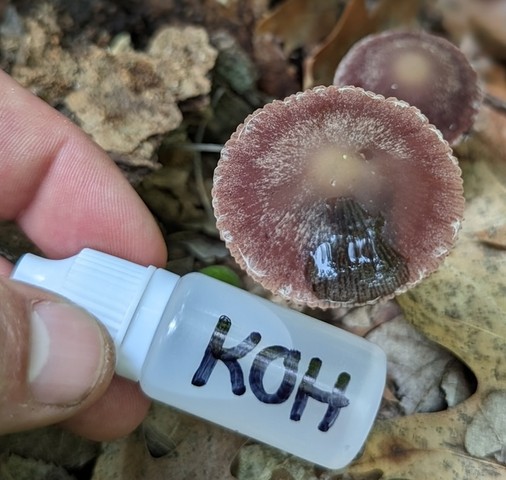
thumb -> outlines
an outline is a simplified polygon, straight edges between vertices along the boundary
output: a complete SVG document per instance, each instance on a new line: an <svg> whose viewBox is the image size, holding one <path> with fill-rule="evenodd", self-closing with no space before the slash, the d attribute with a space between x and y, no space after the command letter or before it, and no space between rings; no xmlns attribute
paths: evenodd
<svg viewBox="0 0 506 480"><path fill-rule="evenodd" d="M17 282L0 277L0 434L38 427L62 421L87 408L104 393L113 375L114 363L114 350L110 339L104 328L83 310L69 304L51 294Z"/></svg>

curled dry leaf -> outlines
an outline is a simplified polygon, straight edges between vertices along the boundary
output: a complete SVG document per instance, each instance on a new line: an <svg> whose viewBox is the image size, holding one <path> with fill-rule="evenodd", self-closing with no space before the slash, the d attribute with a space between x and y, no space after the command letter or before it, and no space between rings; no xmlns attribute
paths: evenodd
<svg viewBox="0 0 506 480"><path fill-rule="evenodd" d="M449 352L430 341L409 324L400 315L395 318L381 325L372 331L366 338L382 347L387 354L388 362L388 375L396 387L396 397L400 399L400 406L404 414L411 414L415 412L427 412L443 410L447 405L441 386L441 380L445 373L451 372L455 373L458 365Z"/></svg>
<svg viewBox="0 0 506 480"><path fill-rule="evenodd" d="M291 53L300 48L306 53L316 47L331 31L337 21L343 0L321 0L308 2L307 0L288 0L274 9L257 23L253 38L255 62L259 68L260 75L259 84L266 93L277 98L283 98L300 89L300 81L298 77L297 68L289 60Z"/></svg>
<svg viewBox="0 0 506 480"><path fill-rule="evenodd" d="M361 307L353 309L341 309L344 311L337 317L339 321L335 321L332 317L323 319L345 329L357 335L365 337L370 332L377 328L382 324L390 321L395 318L401 313L396 301L388 301L379 303L369 306ZM334 310L330 310L332 313Z"/></svg>
<svg viewBox="0 0 506 480"><path fill-rule="evenodd" d="M379 0L371 11L367 8L365 0L350 0L338 21L323 43L307 57L304 67L304 89L315 85L332 83L332 79L337 66L348 50L356 41L371 33L384 30L388 28L407 28L414 23L420 7L421 0L411 0L407 2L400 2L396 0Z"/></svg>
<svg viewBox="0 0 506 480"><path fill-rule="evenodd" d="M298 48L303 47L307 49L321 41L332 29L337 19L342 0L318 0L309 2L305 0L288 0L280 5L258 23L255 34L259 36L268 35L276 38L283 43L283 49L286 55Z"/></svg>
<svg viewBox="0 0 506 480"><path fill-rule="evenodd" d="M504 249L506 249L506 225L502 225L498 226L493 226L485 230L480 231L476 233L476 237L481 241L486 244L493 247Z"/></svg>
<svg viewBox="0 0 506 480"><path fill-rule="evenodd" d="M408 2L399 2L395 0L380 0L370 10L367 6L365 0L352 0L345 2L339 0L310 2L303 0L290 0L283 3L258 23L255 33L255 45L256 57L269 67L288 70L288 56L297 49L302 48L305 54L303 70L303 88L307 89L317 85L326 85L331 84L336 67L349 48L359 39L371 33L389 28L408 27L414 23L422 0L412 0ZM294 91L293 87L291 91L285 91L284 96ZM277 46L282 43L282 50ZM271 81L276 81L273 74ZM277 62L273 61L277 56Z"/></svg>
<svg viewBox="0 0 506 480"><path fill-rule="evenodd" d="M305 63L303 84L305 89L317 85L327 85L332 83L332 79L338 63L352 45L358 40L374 30L373 22L366 7L364 0L351 0L347 5L339 20L330 33L325 42L308 57Z"/></svg>

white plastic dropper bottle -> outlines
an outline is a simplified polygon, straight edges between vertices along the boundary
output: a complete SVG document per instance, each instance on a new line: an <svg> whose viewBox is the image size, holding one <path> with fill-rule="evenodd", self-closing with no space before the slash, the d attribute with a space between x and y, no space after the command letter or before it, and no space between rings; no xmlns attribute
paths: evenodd
<svg viewBox="0 0 506 480"><path fill-rule="evenodd" d="M105 325L114 340L117 351L116 373L140 383L142 389L151 398L206 419L325 467L335 469L344 467L358 454L368 434L378 410L385 383L386 359L382 350L364 339L201 274L193 273L180 277L166 270L142 266L90 249L85 249L76 256L62 260L49 260L29 254L23 256L12 273L12 278L58 293L91 312Z"/></svg>

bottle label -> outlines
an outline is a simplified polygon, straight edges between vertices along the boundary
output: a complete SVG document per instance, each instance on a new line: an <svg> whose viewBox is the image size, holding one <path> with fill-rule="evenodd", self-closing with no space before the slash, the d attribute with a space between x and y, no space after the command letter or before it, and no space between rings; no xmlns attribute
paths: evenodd
<svg viewBox="0 0 506 480"><path fill-rule="evenodd" d="M200 364L192 378L191 384L200 388L206 385L218 361L222 362L229 369L231 389L234 394L240 396L246 392L244 373L239 361L243 357L254 355L249 374L248 383L253 394L261 402L267 404L278 404L286 402L292 394L296 387L301 357L301 352L281 345L273 345L265 347L257 353L253 352L263 339L259 332L251 332L241 343L225 349L224 344L232 324L231 319L223 314L217 322ZM289 417L293 421L300 421L309 398L328 405L327 409L318 426L319 431L326 432L333 426L342 408L346 407L351 403L345 395L345 391L351 379L351 375L347 372L340 372L332 388L327 390L320 388L317 384L317 378L322 366L322 360L317 357L312 357L297 387L296 393ZM277 360L282 360L284 373L279 386L274 392L267 392L264 386L264 376L270 364Z"/></svg>

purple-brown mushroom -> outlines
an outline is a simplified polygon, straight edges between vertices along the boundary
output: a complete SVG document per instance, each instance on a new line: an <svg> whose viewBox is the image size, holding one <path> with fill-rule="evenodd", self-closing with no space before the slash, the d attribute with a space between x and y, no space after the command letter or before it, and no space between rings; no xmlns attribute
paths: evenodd
<svg viewBox="0 0 506 480"><path fill-rule="evenodd" d="M328 86L315 88L271 103L251 114L231 137L224 147L214 176L213 203L220 233L234 258L249 275L269 290L297 303L321 308L369 304L404 291L435 270L453 246L462 219L464 204L461 172L448 144L420 111L405 102L368 92L360 88Z"/></svg>
<svg viewBox="0 0 506 480"><path fill-rule="evenodd" d="M457 47L444 38L423 32L385 32L366 37L351 48L337 67L333 83L338 86L354 85L387 97L393 96L418 107L443 134L446 140L452 144L458 143L463 134L471 129L482 99L482 92L478 85L477 75L465 56Z"/></svg>

